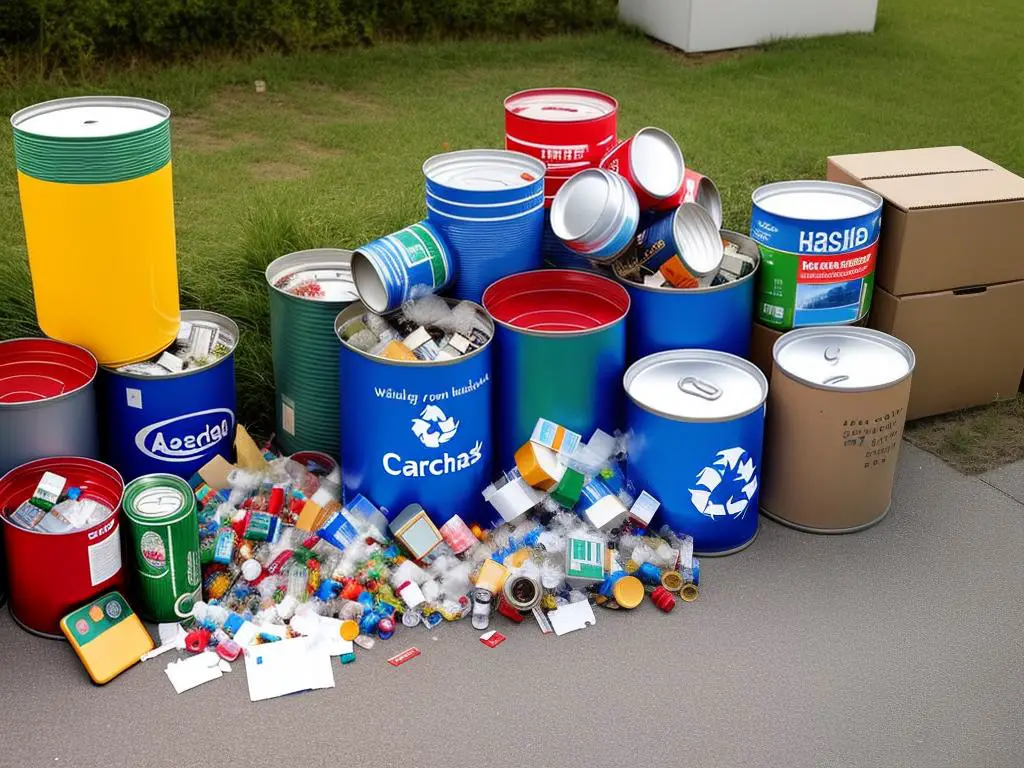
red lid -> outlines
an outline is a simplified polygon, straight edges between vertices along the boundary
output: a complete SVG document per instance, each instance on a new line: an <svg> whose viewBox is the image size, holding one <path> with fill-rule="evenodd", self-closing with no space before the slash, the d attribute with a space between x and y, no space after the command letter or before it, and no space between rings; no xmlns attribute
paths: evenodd
<svg viewBox="0 0 1024 768"><path fill-rule="evenodd" d="M483 294L482 304L496 322L514 329L549 334L589 332L614 324L625 317L630 305L629 295L623 286L612 280L592 273L570 270L547 269L512 275L501 279L489 286Z"/></svg>
<svg viewBox="0 0 1024 768"><path fill-rule="evenodd" d="M96 377L98 364L94 356L84 348L51 339L41 338L25 338L0 342L0 406L34 402L68 395L89 385Z"/></svg>

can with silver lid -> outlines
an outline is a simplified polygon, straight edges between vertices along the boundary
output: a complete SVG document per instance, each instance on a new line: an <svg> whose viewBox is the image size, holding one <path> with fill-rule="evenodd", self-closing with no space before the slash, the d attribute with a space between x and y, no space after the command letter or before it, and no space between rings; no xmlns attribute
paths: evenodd
<svg viewBox="0 0 1024 768"><path fill-rule="evenodd" d="M757 244L744 235L723 229L720 234L721 241L733 244L752 267L745 265L750 271L735 279L713 285L684 289L668 285L654 285L639 279L635 272L632 279L622 277L623 267L618 261L614 266L617 278L630 294L631 308L627 323L628 361L633 362L654 353L674 349L706 349L726 352L743 357L748 355L751 337L754 288L760 257Z"/></svg>
<svg viewBox="0 0 1024 768"><path fill-rule="evenodd" d="M361 300L374 312L383 313L398 309L404 302L441 291L451 282L453 272L452 261L446 242L428 221L422 221L375 240L353 251L351 268L354 285Z"/></svg>
<svg viewBox="0 0 1024 768"><path fill-rule="evenodd" d="M110 96L60 98L21 109L11 117L20 199L38 322L46 336L85 347L104 365L118 365L146 359L172 343L180 320L172 184L170 110L165 105L145 99Z"/></svg>
<svg viewBox="0 0 1024 768"><path fill-rule="evenodd" d="M193 605L201 599L201 575L197 511L195 497L191 487L179 477L167 474L151 474L134 479L124 489L123 512L130 532L130 542L140 598L140 614L152 622L179 622L191 618Z"/></svg>
<svg viewBox="0 0 1024 768"><path fill-rule="evenodd" d="M758 322L782 330L804 326L852 324L867 316L870 309L882 214L882 197L864 188L827 181L804 180L772 183L755 189L752 199L751 237L759 243L762 255L756 314Z"/></svg>
<svg viewBox="0 0 1024 768"><path fill-rule="evenodd" d="M658 128L648 127L642 129L613 148L600 162L600 167L617 173L626 179L636 194L641 210L651 210L675 198L682 189L685 171L684 157L678 145L671 135Z"/></svg>
<svg viewBox="0 0 1024 768"><path fill-rule="evenodd" d="M278 258L267 267L266 274L270 297L271 339L273 350L277 441L285 453L307 450L321 451L337 458L340 449L338 427L339 392L337 375L339 350L334 328L335 319L340 311L358 299L351 273L351 251L331 248L322 248L295 252Z"/></svg>
<svg viewBox="0 0 1024 768"><path fill-rule="evenodd" d="M236 419L236 399L234 354L239 338L238 326L225 316L203 310L184 310L178 336L171 347L150 360L115 368L102 368L98 380L99 406L103 457L128 480L151 473L163 472L188 478L216 455L231 461Z"/></svg>
<svg viewBox="0 0 1024 768"><path fill-rule="evenodd" d="M553 232L570 250L590 261L601 263L611 262L620 256L632 245L639 221L640 209L635 193L627 181L617 173L600 168L581 171L568 180L556 195L550 211L550 224Z"/></svg>
<svg viewBox="0 0 1024 768"><path fill-rule="evenodd" d="M751 543L758 532L758 505L767 380L752 363L724 352L691 349L661 352L639 360L626 371L623 382L627 399L628 481L638 490L645 490L662 502L651 526L655 530L666 523L675 533L692 535L696 555L725 555L741 550Z"/></svg>
<svg viewBox="0 0 1024 768"><path fill-rule="evenodd" d="M884 333L866 328L803 328L785 334L774 344L763 494L761 498L761 511L780 522L802 530L821 533L841 533L861 530L883 519L890 506L896 466L905 422L916 356L908 345Z"/></svg>
<svg viewBox="0 0 1024 768"><path fill-rule="evenodd" d="M479 301L485 288L493 281L505 276L540 267L544 217L544 163L524 153L505 150L476 149L451 152L429 158L422 166L425 178L428 219L447 243L451 251L455 269L450 293L457 298Z"/></svg>

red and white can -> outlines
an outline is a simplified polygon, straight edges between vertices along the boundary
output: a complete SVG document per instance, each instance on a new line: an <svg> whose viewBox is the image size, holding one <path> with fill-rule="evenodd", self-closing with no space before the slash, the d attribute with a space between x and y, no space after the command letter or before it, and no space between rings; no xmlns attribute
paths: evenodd
<svg viewBox="0 0 1024 768"><path fill-rule="evenodd" d="M722 228L723 215L721 197L717 187L711 178L691 169L686 169L683 184L678 193L671 198L665 200L655 208L660 211L669 211L686 202L695 202L707 211L720 229Z"/></svg>
<svg viewBox="0 0 1024 768"><path fill-rule="evenodd" d="M617 173L627 180L636 193L641 210L651 210L677 197L683 187L685 168L683 155L678 145L671 135L659 128L647 127L619 143L600 161L600 167Z"/></svg>
<svg viewBox="0 0 1024 768"><path fill-rule="evenodd" d="M505 111L506 149L522 152L542 160L548 169L545 179L545 203L548 208L554 196L565 181L579 171L597 166L600 160L616 143L616 135L618 104L611 96L592 90L573 88L537 88L512 94L504 102Z"/></svg>
<svg viewBox="0 0 1024 768"><path fill-rule="evenodd" d="M113 467L92 459L77 457L41 458L14 468L0 479L0 520L5 538L12 616L26 629L40 635L62 638L59 620L70 611L106 592L124 587L119 521L124 484L120 475ZM66 478L68 487L78 487L82 490L81 498L99 502L113 511L106 519L90 527L63 533L50 533L25 529L9 520L9 515L31 496L43 473L49 471Z"/></svg>
<svg viewBox="0 0 1024 768"><path fill-rule="evenodd" d="M458 514L454 514L439 530L443 539L456 555L461 554L480 542Z"/></svg>

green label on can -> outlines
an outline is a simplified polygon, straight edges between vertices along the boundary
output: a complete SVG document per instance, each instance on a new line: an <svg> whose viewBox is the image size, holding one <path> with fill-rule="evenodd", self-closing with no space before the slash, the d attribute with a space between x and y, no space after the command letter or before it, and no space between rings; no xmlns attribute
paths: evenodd
<svg viewBox="0 0 1024 768"><path fill-rule="evenodd" d="M839 254L794 254L759 245L762 259L758 287L756 315L758 323L781 330L804 326L856 323L869 313L874 283L874 271L877 246L876 240L865 249Z"/></svg>
<svg viewBox="0 0 1024 768"><path fill-rule="evenodd" d="M428 230L418 223L398 232L394 235L404 247L403 258L408 267L412 267L425 261L429 263L433 287L438 288L443 286L448 282L449 276L448 262L441 245Z"/></svg>

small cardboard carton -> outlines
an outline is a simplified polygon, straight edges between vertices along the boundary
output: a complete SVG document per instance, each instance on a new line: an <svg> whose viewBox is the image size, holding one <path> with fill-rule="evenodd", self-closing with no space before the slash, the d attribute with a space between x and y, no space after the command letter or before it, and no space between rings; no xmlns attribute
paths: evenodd
<svg viewBox="0 0 1024 768"><path fill-rule="evenodd" d="M875 290L870 326L900 338L912 348L916 357L907 419L913 419L1015 397L1024 369L1024 280L1002 284L899 297L879 289Z"/></svg>
<svg viewBox="0 0 1024 768"><path fill-rule="evenodd" d="M966 287L1024 280L1024 179L964 147L939 147L835 156L828 158L827 179L868 188L885 198L875 286L896 297Z"/></svg>

